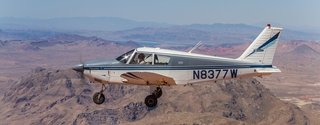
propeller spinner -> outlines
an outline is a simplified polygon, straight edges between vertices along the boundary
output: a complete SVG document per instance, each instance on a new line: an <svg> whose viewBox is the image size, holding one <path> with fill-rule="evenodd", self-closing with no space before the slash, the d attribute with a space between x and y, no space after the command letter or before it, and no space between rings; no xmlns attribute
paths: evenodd
<svg viewBox="0 0 320 125"><path fill-rule="evenodd" d="M83 63L79 63L81 64L77 64L72 67L72 69L78 72L83 72L84 71L84 67Z"/></svg>

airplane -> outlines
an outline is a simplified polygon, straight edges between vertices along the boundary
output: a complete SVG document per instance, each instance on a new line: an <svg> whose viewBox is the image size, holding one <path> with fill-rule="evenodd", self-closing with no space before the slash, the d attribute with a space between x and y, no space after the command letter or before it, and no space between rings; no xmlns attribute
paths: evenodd
<svg viewBox="0 0 320 125"><path fill-rule="evenodd" d="M273 59L280 36L283 28L272 27L268 24L263 30L239 58L234 59L200 54L191 53L191 51L187 52L164 49L143 47L133 49L125 53L114 59L93 61L89 61L74 65L72 69L85 75L90 81L102 84L102 90L93 94L93 101L97 104L102 104L105 99L104 92L106 88L105 84L136 85L150 86L150 95L146 96L145 101L146 106L151 108L156 106L158 102L157 98L162 96L162 86L180 85L184 85L196 83L201 83L211 81L215 82L220 80L224 80L240 78L259 77L281 72L277 67L272 65Z"/></svg>

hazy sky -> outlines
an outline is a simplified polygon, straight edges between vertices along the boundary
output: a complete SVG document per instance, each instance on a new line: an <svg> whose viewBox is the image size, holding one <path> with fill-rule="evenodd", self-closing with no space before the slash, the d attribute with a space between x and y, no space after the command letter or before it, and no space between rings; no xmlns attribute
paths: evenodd
<svg viewBox="0 0 320 125"><path fill-rule="evenodd" d="M258 0L178 0L100 0L87 1L81 0L5 0L0 0L0 17L30 17L43 19L65 17L118 17L143 22L164 22L174 24L188 24L199 23L203 24L224 23L238 23L253 24L261 22L274 22L285 25L296 25L297 27L306 26L312 26L320 28L320 0L309 0L305 1L299 0L268 0L266 1Z"/></svg>

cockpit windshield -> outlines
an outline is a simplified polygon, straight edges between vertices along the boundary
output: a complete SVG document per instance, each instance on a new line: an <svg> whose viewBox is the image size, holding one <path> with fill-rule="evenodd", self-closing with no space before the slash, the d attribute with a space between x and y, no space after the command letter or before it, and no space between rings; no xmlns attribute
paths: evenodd
<svg viewBox="0 0 320 125"><path fill-rule="evenodd" d="M122 56L117 57L116 60L123 63L127 63L127 62L134 51L136 49L132 49L134 50L131 50L127 52L126 53L121 55Z"/></svg>

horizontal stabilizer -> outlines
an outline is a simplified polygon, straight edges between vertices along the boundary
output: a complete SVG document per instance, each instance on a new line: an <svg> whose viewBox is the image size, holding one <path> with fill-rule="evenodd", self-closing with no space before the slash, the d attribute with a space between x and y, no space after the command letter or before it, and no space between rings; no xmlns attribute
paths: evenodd
<svg viewBox="0 0 320 125"><path fill-rule="evenodd" d="M259 73L279 73L282 71L275 66L271 67L273 68L264 68L256 69L256 72Z"/></svg>

